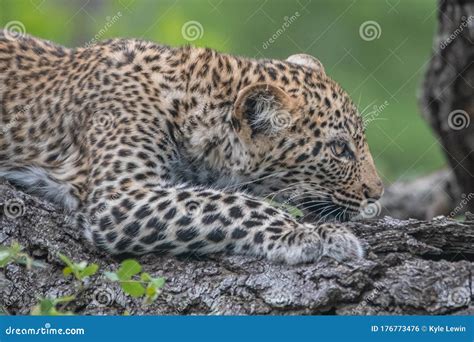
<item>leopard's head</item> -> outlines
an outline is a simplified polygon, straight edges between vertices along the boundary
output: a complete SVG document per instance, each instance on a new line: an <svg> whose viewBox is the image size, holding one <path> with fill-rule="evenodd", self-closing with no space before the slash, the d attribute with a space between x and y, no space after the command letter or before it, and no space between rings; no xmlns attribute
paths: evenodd
<svg viewBox="0 0 474 342"><path fill-rule="evenodd" d="M310 217L344 220L357 214L369 203L380 198L383 192L383 185L378 175L365 137L362 119L347 93L334 81L327 76L320 62L312 56L304 55L293 55L284 62L272 61L264 70L271 68L273 74L271 78L266 77L264 82L256 82L240 90L234 105L233 124L241 142L245 145L248 152L246 176L250 181L245 186L251 191L279 202L286 201L299 208Z"/></svg>

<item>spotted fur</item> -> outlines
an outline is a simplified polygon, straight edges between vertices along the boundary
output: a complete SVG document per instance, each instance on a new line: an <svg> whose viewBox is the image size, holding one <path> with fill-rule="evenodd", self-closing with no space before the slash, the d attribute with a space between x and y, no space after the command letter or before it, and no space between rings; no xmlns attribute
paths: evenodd
<svg viewBox="0 0 474 342"><path fill-rule="evenodd" d="M46 41L27 36L13 38L4 32L0 36L0 175L76 212L78 225L97 246L111 253L192 253L203 254L222 251L266 257L272 260L293 263L317 261L325 255L341 260L362 257L363 253L360 243L352 233L338 223L322 223L329 219L346 219L361 209L366 202L381 197L382 186L374 167L357 110L345 92L326 75L320 62L309 55L296 55L285 60L259 60L230 56L208 49L188 47L174 48L137 40L111 40L86 48L68 49ZM316 224L300 222L268 202L265 197L279 202L286 201L302 209L308 219L320 221Z"/></svg>

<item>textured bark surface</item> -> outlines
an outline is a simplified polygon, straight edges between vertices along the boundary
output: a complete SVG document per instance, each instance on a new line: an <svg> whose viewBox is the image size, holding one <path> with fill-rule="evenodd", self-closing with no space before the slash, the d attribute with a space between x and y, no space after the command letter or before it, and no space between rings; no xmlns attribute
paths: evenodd
<svg viewBox="0 0 474 342"><path fill-rule="evenodd" d="M13 200L23 205L24 210L18 218L5 216L5 205L0 212L0 244L8 245L15 240L21 243L29 254L45 263L47 267L28 270L23 266L12 264L0 271L0 304L9 314L27 314L39 297L57 297L70 294L74 287L71 279L65 279L62 273L63 265L56 256L59 251L78 261L95 262L101 266L99 274L91 278L86 290L67 309L80 314L122 314L126 311L132 314L473 314L472 288L474 263L474 218L468 215L466 222L458 222L442 218L432 221L385 219L347 223L364 242L367 252L366 260L342 264L326 258L316 264L288 266L237 256L216 256L203 260L180 260L170 257L144 256L139 259L145 270L155 276L164 276L168 279L163 292L155 303L147 305L124 294L117 285L106 280L101 271L118 268L118 261L96 251L87 244L71 223L70 218L49 204L19 191L0 182L0 204L9 203Z"/></svg>
<svg viewBox="0 0 474 342"><path fill-rule="evenodd" d="M421 102L424 115L441 142L444 153L454 174L460 189L457 200L461 200L461 194L474 194L474 62L474 2L462 0L440 0L438 8L438 32L433 43L433 53L424 81ZM474 212L474 201L469 201L465 209Z"/></svg>

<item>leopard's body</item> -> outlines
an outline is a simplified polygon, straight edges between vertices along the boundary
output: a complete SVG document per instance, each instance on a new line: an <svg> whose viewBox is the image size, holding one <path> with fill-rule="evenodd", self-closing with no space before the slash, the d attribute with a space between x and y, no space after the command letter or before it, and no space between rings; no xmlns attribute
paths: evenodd
<svg viewBox="0 0 474 342"><path fill-rule="evenodd" d="M115 254L158 252L203 254L222 251L267 257L272 260L294 263L316 261L326 254L339 260L361 257L363 253L359 242L352 233L337 223L303 224L261 198L266 197L281 201L287 200L299 207L309 216L341 218L360 209L367 200L380 198L382 187L366 143L360 116L346 93L326 75L319 61L307 55L295 55L285 61L247 59L218 53L212 50L192 47L172 48L135 40L111 40L86 48L70 49L28 36L13 37L4 31L0 37L0 175L77 213L78 225L97 246Z"/></svg>

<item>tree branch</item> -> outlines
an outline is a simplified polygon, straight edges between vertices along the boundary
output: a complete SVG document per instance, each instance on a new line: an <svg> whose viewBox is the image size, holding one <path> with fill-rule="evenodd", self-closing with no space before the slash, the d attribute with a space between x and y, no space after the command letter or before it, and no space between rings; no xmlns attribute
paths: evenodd
<svg viewBox="0 0 474 342"><path fill-rule="evenodd" d="M448 162L459 186L457 201L461 200L461 194L474 194L474 130L474 63L474 38L472 27L474 20L474 3L462 0L440 0L438 7L438 33L434 40L432 57L426 73L422 91L421 103L424 116L438 137ZM474 201L469 201L464 209L474 211Z"/></svg>
<svg viewBox="0 0 474 342"><path fill-rule="evenodd" d="M347 223L366 244L367 259L343 264L329 259L313 264L290 266L237 256L212 256L203 260L192 259L180 260L170 256L161 257L150 255L139 258L145 270L154 276L165 276L167 280L164 290L155 303L145 306L140 299L133 299L124 294L115 283L110 283L100 274L91 278L89 283L78 299L66 308L80 314L122 314L126 311L132 314L387 314L474 314L472 300L474 219L469 215L465 222L442 219L427 222L415 220L402 221L389 218L371 221ZM31 307L35 305L38 297L57 297L71 294L74 287L72 280L63 278L62 271L64 266L57 256L60 251L76 261L83 260L99 264L102 270L115 270L120 262L95 250L86 242L67 216L48 203L19 191L4 183L0 183L0 203L24 203L24 214L16 218L7 217L0 209L0 244L8 245L15 240L25 247L26 252L47 265L47 269L35 268L28 270L23 266L12 263L0 272L0 303L10 314L28 314Z"/></svg>

